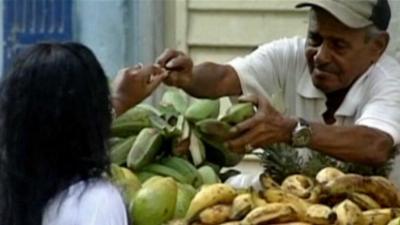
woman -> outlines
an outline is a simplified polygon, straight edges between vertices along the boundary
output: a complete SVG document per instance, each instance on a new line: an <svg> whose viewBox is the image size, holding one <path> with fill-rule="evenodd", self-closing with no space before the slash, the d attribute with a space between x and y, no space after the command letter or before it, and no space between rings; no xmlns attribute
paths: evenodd
<svg viewBox="0 0 400 225"><path fill-rule="evenodd" d="M109 162L107 141L112 118L111 101L117 115L122 113L148 96L167 75L157 66L121 70L116 79L113 96L111 98L106 76L95 56L87 47L76 43L44 43L35 45L20 56L9 74L5 76L0 85L0 224L15 225L103 225L128 225L126 209L120 194L116 188L103 178L109 169Z"/></svg>

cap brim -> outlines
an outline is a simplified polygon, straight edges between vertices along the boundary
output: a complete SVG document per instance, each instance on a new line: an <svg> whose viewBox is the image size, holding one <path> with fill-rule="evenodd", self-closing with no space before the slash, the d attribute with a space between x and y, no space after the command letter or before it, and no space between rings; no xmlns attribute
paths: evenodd
<svg viewBox="0 0 400 225"><path fill-rule="evenodd" d="M369 20L361 16L350 9L340 4L335 2L336 1L328 1L314 0L312 1L307 1L301 2L295 6L296 8L313 7L318 7L324 9L336 18L341 22L347 26L351 28L362 28L374 24Z"/></svg>

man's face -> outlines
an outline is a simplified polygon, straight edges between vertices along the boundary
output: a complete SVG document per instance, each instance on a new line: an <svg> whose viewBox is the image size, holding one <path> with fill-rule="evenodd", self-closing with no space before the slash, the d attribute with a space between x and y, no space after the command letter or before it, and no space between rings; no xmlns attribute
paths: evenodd
<svg viewBox="0 0 400 225"><path fill-rule="evenodd" d="M306 56L310 73L312 77L313 84L319 89L325 93L329 93L349 87L352 83L368 69L372 62L376 61L379 56L376 52L376 48L373 48L373 40L367 40L367 34L366 29L351 29L343 24L326 11L319 9L313 9L310 14L310 19L306 47Z"/></svg>

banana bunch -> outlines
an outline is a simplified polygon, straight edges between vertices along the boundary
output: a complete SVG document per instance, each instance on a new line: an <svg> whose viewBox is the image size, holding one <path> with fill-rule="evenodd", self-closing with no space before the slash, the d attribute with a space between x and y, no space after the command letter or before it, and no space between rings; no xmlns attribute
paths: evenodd
<svg viewBox="0 0 400 225"><path fill-rule="evenodd" d="M219 168L213 171L202 167L210 163L222 166L233 166L240 162L243 156L226 149L223 144L225 140L231 136L229 131L232 126L250 117L255 113L252 103L241 103L232 105L223 115L219 115L220 109L219 100L201 99L196 99L193 103L189 104L187 96L183 95L181 90L171 88L165 92L157 108L150 105L140 104L132 108L113 121L112 126L112 138L110 138L110 154L112 163L129 168L136 173L142 182L155 175L169 176L181 183L188 183L198 188L203 182L208 183L219 182ZM175 162L177 158L165 160L164 158L178 157L191 164L191 167L182 162ZM202 180L196 168L200 168L201 174L205 174Z"/></svg>

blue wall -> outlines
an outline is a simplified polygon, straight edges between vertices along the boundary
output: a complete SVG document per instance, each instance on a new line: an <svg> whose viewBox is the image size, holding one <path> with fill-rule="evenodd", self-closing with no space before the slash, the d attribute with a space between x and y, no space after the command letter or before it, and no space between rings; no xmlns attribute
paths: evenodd
<svg viewBox="0 0 400 225"><path fill-rule="evenodd" d="M159 22L163 21L163 1L127 0L74 0L72 12L73 24L73 39L87 45L94 51L109 77L113 77L120 68L140 62L149 63L163 50L163 24ZM3 24L3 7L4 1L0 0L0 24ZM0 48L0 72L3 68L3 54L4 48ZM0 43L4 46L3 36L1 34ZM0 32L3 34L3 26L0 26Z"/></svg>

